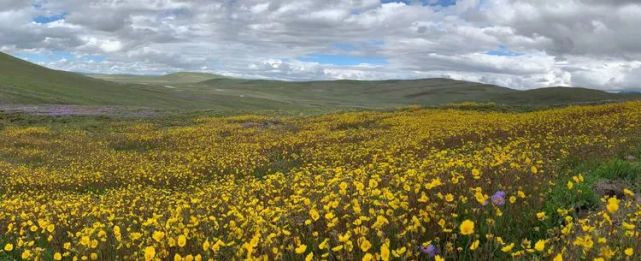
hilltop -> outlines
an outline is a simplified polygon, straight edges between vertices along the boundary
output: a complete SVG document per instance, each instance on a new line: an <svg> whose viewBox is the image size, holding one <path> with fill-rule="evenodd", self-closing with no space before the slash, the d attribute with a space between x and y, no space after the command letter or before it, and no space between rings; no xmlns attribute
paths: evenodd
<svg viewBox="0 0 641 261"><path fill-rule="evenodd" d="M225 76L207 73L189 72L177 72L164 75L134 75L112 74L88 74L87 76L108 81L123 83L131 83L153 85L182 84L196 83L216 79L227 78Z"/></svg>

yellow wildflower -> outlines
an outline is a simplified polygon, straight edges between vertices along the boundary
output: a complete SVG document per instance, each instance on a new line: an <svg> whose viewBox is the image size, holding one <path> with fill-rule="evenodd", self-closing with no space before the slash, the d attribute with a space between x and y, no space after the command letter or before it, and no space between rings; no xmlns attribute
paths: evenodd
<svg viewBox="0 0 641 261"><path fill-rule="evenodd" d="M469 220L466 220L462 222L459 228L461 234L464 235L470 235L474 233L474 230L475 226L473 221Z"/></svg>

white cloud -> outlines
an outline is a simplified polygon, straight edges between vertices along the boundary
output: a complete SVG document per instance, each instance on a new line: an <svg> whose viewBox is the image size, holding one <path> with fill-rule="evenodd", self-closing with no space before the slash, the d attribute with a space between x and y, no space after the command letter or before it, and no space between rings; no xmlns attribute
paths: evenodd
<svg viewBox="0 0 641 261"><path fill-rule="evenodd" d="M641 24L641 3L634 0L603 1L593 0L458 0L455 6L441 7L417 4L391 3L382 4L377 0L296 0L249 0L243 1L195 0L111 1L77 0L39 1L38 9L28 1L14 1L0 0L0 50L14 53L54 51L83 55L100 55L106 58L100 62L77 59L45 62L49 66L60 69L109 73L159 73L185 70L192 71L206 70L235 76L292 80L444 77L485 82L518 88L565 85L610 89L640 87L641 35L637 32ZM380 57L386 59L386 64L341 66L297 60L312 54L330 54L351 57ZM66 13L64 19L47 24L35 24L32 19L39 15L52 16ZM485 53L500 46L524 55L518 56L493 56Z"/></svg>

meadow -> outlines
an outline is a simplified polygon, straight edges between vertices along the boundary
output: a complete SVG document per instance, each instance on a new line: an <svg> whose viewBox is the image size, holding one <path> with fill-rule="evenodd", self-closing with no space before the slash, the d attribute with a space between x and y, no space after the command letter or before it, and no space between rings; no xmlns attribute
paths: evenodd
<svg viewBox="0 0 641 261"><path fill-rule="evenodd" d="M47 260L503 260L508 259L541 260L637 260L641 247L641 209L640 194L641 101L600 105L566 107L522 112L483 110L471 106L431 109L417 107L391 111L350 112L308 116L237 115L233 116L195 116L182 119L26 116L17 114L0 114L0 259Z"/></svg>

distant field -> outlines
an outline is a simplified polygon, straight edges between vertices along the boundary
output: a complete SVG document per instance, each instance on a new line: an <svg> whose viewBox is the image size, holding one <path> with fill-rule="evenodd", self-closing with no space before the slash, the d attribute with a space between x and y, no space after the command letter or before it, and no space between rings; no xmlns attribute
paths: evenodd
<svg viewBox="0 0 641 261"><path fill-rule="evenodd" d="M520 91L491 85L443 79L368 81L348 81L285 82L279 81L234 79L211 74L197 73L177 73L161 76L105 75L93 75L89 77L81 74L52 70L0 53L0 105L48 105L115 106L162 111L188 112L203 111L227 114L252 113L311 114L372 109L384 110L415 105L422 106L440 106L454 103L469 102L486 103L491 102L502 105L534 107L619 101L638 99L640 94L615 94L594 90L575 88L546 88L527 91Z"/></svg>

